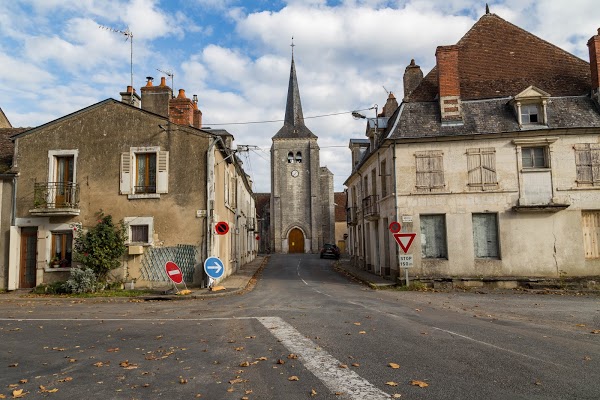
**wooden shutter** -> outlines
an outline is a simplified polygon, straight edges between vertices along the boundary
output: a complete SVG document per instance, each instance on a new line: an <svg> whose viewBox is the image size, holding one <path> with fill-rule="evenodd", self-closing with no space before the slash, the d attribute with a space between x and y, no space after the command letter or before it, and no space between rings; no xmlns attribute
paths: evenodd
<svg viewBox="0 0 600 400"><path fill-rule="evenodd" d="M121 154L120 171L120 194L131 194L131 190L132 186L131 183L132 175L131 171L132 161L130 152L126 152Z"/></svg>
<svg viewBox="0 0 600 400"><path fill-rule="evenodd" d="M590 144L590 156L591 160L592 180L594 186L600 186L600 144Z"/></svg>
<svg viewBox="0 0 600 400"><path fill-rule="evenodd" d="M481 187L483 191L490 188L494 188L497 186L497 182L495 160L495 148L472 148L467 150L468 176L469 186Z"/></svg>
<svg viewBox="0 0 600 400"><path fill-rule="evenodd" d="M440 151L424 151L415 153L416 161L416 188L423 189L444 188L443 160L443 153Z"/></svg>
<svg viewBox="0 0 600 400"><path fill-rule="evenodd" d="M472 148L467 150L468 184L474 186L483 185L482 167L481 152L479 148Z"/></svg>
<svg viewBox="0 0 600 400"><path fill-rule="evenodd" d="M159 151L157 154L157 183L156 193L168 193L168 183L169 161L169 151Z"/></svg>
<svg viewBox="0 0 600 400"><path fill-rule="evenodd" d="M585 258L591 259L596 258L600 258L600 212L596 211L584 211L582 214L582 225L584 240L584 244Z"/></svg>
<svg viewBox="0 0 600 400"><path fill-rule="evenodd" d="M574 147L575 152L576 174L576 181L579 183L593 183L592 171L591 154L589 144L575 144Z"/></svg>

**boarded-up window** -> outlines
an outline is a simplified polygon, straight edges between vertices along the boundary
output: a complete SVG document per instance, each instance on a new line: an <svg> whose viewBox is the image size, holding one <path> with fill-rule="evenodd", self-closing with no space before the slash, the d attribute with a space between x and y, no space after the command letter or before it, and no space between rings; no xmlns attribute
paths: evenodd
<svg viewBox="0 0 600 400"><path fill-rule="evenodd" d="M444 188L443 159L443 153L440 151L421 151L415 153L416 165L416 186L419 191L435 191Z"/></svg>
<svg viewBox="0 0 600 400"><path fill-rule="evenodd" d="M600 211L582 211L582 223L584 243L585 258L591 259L600 258Z"/></svg>
<svg viewBox="0 0 600 400"><path fill-rule="evenodd" d="M473 231L473 237L475 258L487 258L498 259L500 254L499 249L497 214L491 213L480 213L472 215Z"/></svg>
<svg viewBox="0 0 600 400"><path fill-rule="evenodd" d="M445 215L421 215L420 218L421 243L422 255L423 258L442 258L447 259L446 225L445 224Z"/></svg>
<svg viewBox="0 0 600 400"><path fill-rule="evenodd" d="M576 144L574 147L575 152L576 172L576 180L579 185L587 185L600 186L600 144Z"/></svg>
<svg viewBox="0 0 600 400"><path fill-rule="evenodd" d="M467 150L468 178L468 186L477 190L492 190L497 188L496 166L495 159L495 148L471 148Z"/></svg>

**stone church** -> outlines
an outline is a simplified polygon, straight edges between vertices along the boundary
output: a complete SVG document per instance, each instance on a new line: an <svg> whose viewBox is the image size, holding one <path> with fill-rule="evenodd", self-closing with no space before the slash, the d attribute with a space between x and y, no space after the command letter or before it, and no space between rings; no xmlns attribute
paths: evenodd
<svg viewBox="0 0 600 400"><path fill-rule="evenodd" d="M270 237L270 249L276 253L318 253L324 243L334 243L334 231L335 227L334 210L333 175L326 167L320 167L318 138L305 124L302 110L293 54L292 56L285 117L283 127L272 137L271 158Z"/></svg>

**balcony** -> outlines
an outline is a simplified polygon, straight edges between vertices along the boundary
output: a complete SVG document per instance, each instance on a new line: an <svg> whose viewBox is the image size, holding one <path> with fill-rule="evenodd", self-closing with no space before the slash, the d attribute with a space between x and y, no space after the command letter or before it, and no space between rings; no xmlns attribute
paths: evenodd
<svg viewBox="0 0 600 400"><path fill-rule="evenodd" d="M358 208L354 206L355 207L350 207L346 209L347 223L348 226L356 226L358 223Z"/></svg>
<svg viewBox="0 0 600 400"><path fill-rule="evenodd" d="M379 202L378 195L372 195L365 197L362 201L362 206L365 218L369 220L374 220L379 218Z"/></svg>
<svg viewBox="0 0 600 400"><path fill-rule="evenodd" d="M28 211L33 215L38 216L75 216L80 214L79 203L79 185L74 183L54 182L47 182L43 183L34 183L34 208Z"/></svg>

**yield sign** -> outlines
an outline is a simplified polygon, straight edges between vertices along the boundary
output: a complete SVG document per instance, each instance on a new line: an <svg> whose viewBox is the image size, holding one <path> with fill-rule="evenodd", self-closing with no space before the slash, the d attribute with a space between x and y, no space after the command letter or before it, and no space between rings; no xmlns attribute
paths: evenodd
<svg viewBox="0 0 600 400"><path fill-rule="evenodd" d="M394 233L393 235L395 239L403 251L406 253L409 249L413 241L416 236L416 233Z"/></svg>

